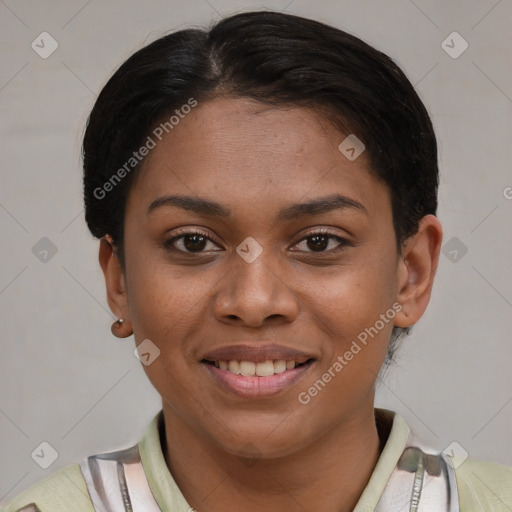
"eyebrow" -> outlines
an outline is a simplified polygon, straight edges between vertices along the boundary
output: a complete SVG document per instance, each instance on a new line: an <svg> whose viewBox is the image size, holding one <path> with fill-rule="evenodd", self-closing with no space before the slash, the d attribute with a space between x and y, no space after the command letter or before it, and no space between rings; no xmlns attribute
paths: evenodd
<svg viewBox="0 0 512 512"><path fill-rule="evenodd" d="M369 215L365 207L359 202L351 198L337 194L333 195L317 198L301 203L293 204L284 208L278 213L277 220L282 221L288 221L297 219L302 217L323 214L338 209L349 209L358 210L367 215ZM204 215L220 217L228 217L232 214L230 210L216 202L193 196L172 195L157 198L150 204L147 210L147 215L164 206L171 207L176 207Z"/></svg>

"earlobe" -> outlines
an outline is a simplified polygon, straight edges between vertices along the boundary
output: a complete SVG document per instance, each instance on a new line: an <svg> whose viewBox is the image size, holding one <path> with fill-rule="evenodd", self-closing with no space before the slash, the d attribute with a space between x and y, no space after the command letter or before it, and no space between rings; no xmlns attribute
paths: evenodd
<svg viewBox="0 0 512 512"><path fill-rule="evenodd" d="M100 239L100 243L98 259L104 275L108 303L111 310L118 319L122 319L122 322L116 321L112 327L112 332L116 337L123 338L130 336L133 332L131 326L128 307L127 308L128 300L126 293L125 278L122 267L117 257L114 244L110 235L106 235Z"/></svg>
<svg viewBox="0 0 512 512"><path fill-rule="evenodd" d="M434 215L427 215L421 219L417 233L409 238L403 246L397 269L397 300L402 306L402 310L396 315L394 324L398 327L408 327L416 323L422 316L429 302L433 284L439 260L443 232L439 221Z"/></svg>

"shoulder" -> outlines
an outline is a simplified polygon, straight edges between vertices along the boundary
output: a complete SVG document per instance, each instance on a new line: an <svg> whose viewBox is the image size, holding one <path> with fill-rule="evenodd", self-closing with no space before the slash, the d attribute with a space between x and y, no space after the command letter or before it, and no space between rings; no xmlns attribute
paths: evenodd
<svg viewBox="0 0 512 512"><path fill-rule="evenodd" d="M453 457L458 490L461 512L477 511L494 512L503 512L512 510L512 468L507 467L499 464L472 459L462 460Z"/></svg>
<svg viewBox="0 0 512 512"><path fill-rule="evenodd" d="M3 507L2 512L15 512L19 510L29 512L38 510L42 512L68 512L72 510L75 512L95 512L87 490L86 484L78 464L74 464L65 467L53 473L40 481L19 495L4 508ZM31 504L35 504L38 508L32 507L27 507Z"/></svg>

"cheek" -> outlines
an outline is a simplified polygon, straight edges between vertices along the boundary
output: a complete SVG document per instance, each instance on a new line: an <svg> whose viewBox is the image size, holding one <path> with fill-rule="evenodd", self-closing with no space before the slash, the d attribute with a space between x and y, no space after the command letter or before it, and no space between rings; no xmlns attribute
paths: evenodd
<svg viewBox="0 0 512 512"><path fill-rule="evenodd" d="M166 337L174 333L174 337L185 328L188 320L199 306L199 299L205 295L214 282L209 277L210 273L191 267L172 265L167 260L163 249L156 247L150 248L149 243L145 246L133 247L127 258L128 298L132 323L137 339L151 336Z"/></svg>
<svg viewBox="0 0 512 512"><path fill-rule="evenodd" d="M358 262L343 268L331 279L325 280L314 296L310 296L314 321L318 328L324 331L330 339L321 365L320 374L330 373L336 377L325 376L333 382L322 391L323 397L318 403L357 403L366 400L367 393L373 389L375 381L385 359L393 326L394 311L391 307L395 300L396 276L394 259L390 256L388 259L371 255L367 258L360 258ZM385 254L378 251L374 253Z"/></svg>
<svg viewBox="0 0 512 512"><path fill-rule="evenodd" d="M315 315L323 325L333 332L334 336L343 339L352 336L356 336L361 330L374 324L376 320L392 306L396 293L396 278L395 263L390 259L386 261L371 256L364 261L360 260L342 268L328 278L321 281L320 285L309 290L309 303Z"/></svg>
<svg viewBox="0 0 512 512"><path fill-rule="evenodd" d="M187 369L191 363L187 350L187 340L199 323L193 319L199 305L197 300L202 291L192 284L192 279L180 279L166 266L147 259L144 264L134 265L130 278L128 297L132 327L137 345L148 339L160 350L154 361L147 365L143 365L143 369L152 385L167 402L178 404L186 401L187 393L184 393L184 384L188 377Z"/></svg>

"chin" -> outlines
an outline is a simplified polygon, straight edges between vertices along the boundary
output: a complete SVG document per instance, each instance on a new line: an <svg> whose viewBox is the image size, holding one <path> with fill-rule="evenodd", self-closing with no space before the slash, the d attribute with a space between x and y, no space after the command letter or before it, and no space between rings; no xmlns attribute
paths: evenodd
<svg viewBox="0 0 512 512"><path fill-rule="evenodd" d="M259 458L274 459L291 455L306 445L308 440L304 438L304 423L297 421L288 422L286 416L278 418L273 417L271 421L262 418L253 422L235 423L226 425L226 429L218 433L217 442L222 450L236 456L253 459ZM229 436L230 431L236 433L234 436Z"/></svg>

